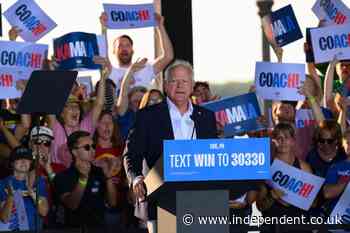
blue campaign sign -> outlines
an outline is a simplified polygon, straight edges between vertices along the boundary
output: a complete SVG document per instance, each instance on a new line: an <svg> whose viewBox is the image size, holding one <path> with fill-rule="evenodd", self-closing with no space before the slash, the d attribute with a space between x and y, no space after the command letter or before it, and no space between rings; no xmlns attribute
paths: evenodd
<svg viewBox="0 0 350 233"><path fill-rule="evenodd" d="M302 38L303 36L299 26L292 7L291 5L287 5L287 6L280 9L271 13L271 21L273 33L276 41L279 47L281 47Z"/></svg>
<svg viewBox="0 0 350 233"><path fill-rule="evenodd" d="M257 180L270 179L270 138L245 138L243 139L212 139L190 140L164 140L164 180L167 182L202 181L228 180Z"/></svg>
<svg viewBox="0 0 350 233"><path fill-rule="evenodd" d="M100 69L100 65L94 64L93 57L99 55L99 51L96 34L87 33L81 32L73 32L63 36L59 38L54 39L54 56L58 64L58 69L61 70L82 69L80 70L89 69Z"/></svg>
<svg viewBox="0 0 350 233"><path fill-rule="evenodd" d="M261 113L257 98L255 93L248 93L240 96L230 97L212 102L208 103L202 106L214 112L216 117L216 120L219 125L224 127L224 133L226 137L229 137L244 132L261 129L264 127L257 123L256 118L262 115Z"/></svg>

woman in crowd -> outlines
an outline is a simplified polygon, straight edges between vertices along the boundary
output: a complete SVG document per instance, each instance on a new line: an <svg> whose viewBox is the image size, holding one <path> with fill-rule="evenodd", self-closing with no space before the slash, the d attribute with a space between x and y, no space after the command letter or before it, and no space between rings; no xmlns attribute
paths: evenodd
<svg viewBox="0 0 350 233"><path fill-rule="evenodd" d="M52 162L57 163L61 163L67 168L71 165L72 157L68 149L66 144L68 136L72 133L78 130L84 130L88 132L93 133L97 125L97 122L104 105L105 85L105 80L108 75L109 71L108 64L99 61L99 63L104 64L105 69L104 67L101 77L99 88L97 92L97 96L92 108L87 114L83 113L81 105L81 101L76 97L71 94L60 116L56 116L50 115L49 120L49 125L52 129L54 133L54 138L55 138L52 149Z"/></svg>
<svg viewBox="0 0 350 233"><path fill-rule="evenodd" d="M314 174L320 177L326 177L329 167L333 164L343 160L346 158L342 145L341 140L342 137L340 125L334 120L325 120L320 123L315 130L315 133L313 139L313 147L311 151L307 154L306 160L310 165L312 169ZM326 216L325 209L327 205L326 201L321 191L317 197L312 207L309 212L313 216L319 216L324 217Z"/></svg>
<svg viewBox="0 0 350 233"><path fill-rule="evenodd" d="M296 168L304 171L310 173L312 173L311 167L307 163L300 159L296 157L295 146L296 140L295 131L294 127L287 123L278 123L275 127L272 133L272 159L278 159L287 164ZM284 194L281 190L272 188L267 184L262 185L257 198L257 205L258 209L262 212L263 217L281 217L285 216L300 217L300 219L302 215L307 216L307 212L303 210L288 204L281 199ZM267 229L273 226L271 225L265 227L262 232L274 232L274 229ZM294 232L292 231L286 231L289 232ZM301 231L297 231L300 233Z"/></svg>
<svg viewBox="0 0 350 233"><path fill-rule="evenodd" d="M342 143L346 155L346 159L338 162L332 165L328 170L326 177L325 183L323 189L323 194L325 199L330 201L325 206L325 211L328 216L331 213L338 201L343 192L349 183L350 179L350 129L347 129L344 133L342 139ZM343 220L348 221L348 218Z"/></svg>

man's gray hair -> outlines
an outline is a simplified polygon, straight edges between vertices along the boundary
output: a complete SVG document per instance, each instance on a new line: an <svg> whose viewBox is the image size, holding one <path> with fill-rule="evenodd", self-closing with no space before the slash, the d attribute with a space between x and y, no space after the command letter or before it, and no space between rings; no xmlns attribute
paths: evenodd
<svg viewBox="0 0 350 233"><path fill-rule="evenodd" d="M188 62L184 60L178 59L169 65L165 71L164 82L167 82L172 79L172 77L171 72L177 67L181 66L188 69L191 73L191 79L193 83L194 81L194 73L192 65Z"/></svg>

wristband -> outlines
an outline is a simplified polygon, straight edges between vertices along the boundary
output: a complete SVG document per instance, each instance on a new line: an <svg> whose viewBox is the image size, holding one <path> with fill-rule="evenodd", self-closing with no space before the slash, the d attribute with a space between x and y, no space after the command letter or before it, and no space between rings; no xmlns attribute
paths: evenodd
<svg viewBox="0 0 350 233"><path fill-rule="evenodd" d="M54 173L48 173L48 177L50 181L54 181L52 180L54 179L56 174Z"/></svg>
<svg viewBox="0 0 350 233"><path fill-rule="evenodd" d="M317 103L316 102L316 101L315 97L311 96L309 96L308 99L311 104Z"/></svg>
<svg viewBox="0 0 350 233"><path fill-rule="evenodd" d="M80 179L79 177L78 181L79 185L83 188L85 188L87 185L88 180L86 179Z"/></svg>

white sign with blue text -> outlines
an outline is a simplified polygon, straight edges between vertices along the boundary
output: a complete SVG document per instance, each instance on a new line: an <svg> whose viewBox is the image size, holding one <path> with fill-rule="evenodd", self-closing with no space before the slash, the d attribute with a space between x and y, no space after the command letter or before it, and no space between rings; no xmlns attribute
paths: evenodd
<svg viewBox="0 0 350 233"><path fill-rule="evenodd" d="M0 99L7 99L5 98L13 99L21 97L22 93L20 90L16 89L16 82L19 80L28 80L31 74L31 71L27 70L20 70L12 68L1 68L0 71Z"/></svg>
<svg viewBox="0 0 350 233"><path fill-rule="evenodd" d="M1 41L0 41L0 68L15 68L19 70L37 70L41 69L44 61L47 57L48 45L41 44L37 44L26 42Z"/></svg>
<svg viewBox="0 0 350 233"><path fill-rule="evenodd" d="M255 77L255 82L257 95L264 99L273 100L287 100L294 101L303 100L306 98L298 92L299 86L300 88L305 79L305 64L280 63L260 62L256 62Z"/></svg>
<svg viewBox="0 0 350 233"><path fill-rule="evenodd" d="M321 20L325 20L326 21L326 25L342 24L349 23L349 20L350 12L347 6L340 0L317 0L312 8L312 10L317 17Z"/></svg>
<svg viewBox="0 0 350 233"><path fill-rule="evenodd" d="M269 170L270 166L270 142L269 138L247 138L243 139L212 139L190 140L164 140L164 177L166 182L200 181L219 180L262 180L271 178Z"/></svg>
<svg viewBox="0 0 350 233"><path fill-rule="evenodd" d="M342 223L347 224L349 224L350 222L350 184L348 184L333 210L330 216L330 219L334 219L338 217L340 217Z"/></svg>
<svg viewBox="0 0 350 233"><path fill-rule="evenodd" d="M297 207L308 211L312 204L323 184L325 179L314 175L296 168L276 158L271 166L271 176L272 176L270 184L274 188L281 190L284 194L281 199L286 202Z"/></svg>
<svg viewBox="0 0 350 233"><path fill-rule="evenodd" d="M33 42L37 41L56 27L58 25L32 0L18 0L15 4L10 7L4 14L9 23L13 26L17 26L18 28L22 30L19 35L26 41Z"/></svg>
<svg viewBox="0 0 350 233"><path fill-rule="evenodd" d="M103 4L104 11L107 15L107 28L112 29L125 29L136 28L151 27L155 26L155 19L154 14L155 12L153 4L142 4L132 5L110 4Z"/></svg>
<svg viewBox="0 0 350 233"><path fill-rule="evenodd" d="M319 28L311 29L310 33L311 33L312 46L315 59L315 63L324 63L331 61L336 55L338 60L345 59L350 59L350 45L349 40L350 28L350 24L345 24L343 25L339 25Z"/></svg>

